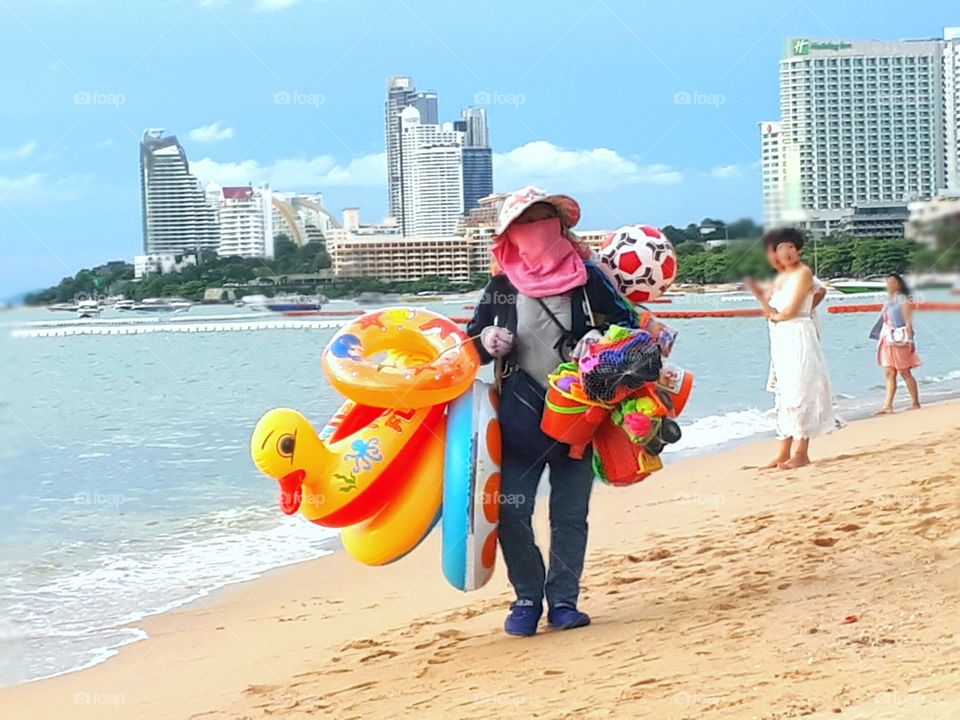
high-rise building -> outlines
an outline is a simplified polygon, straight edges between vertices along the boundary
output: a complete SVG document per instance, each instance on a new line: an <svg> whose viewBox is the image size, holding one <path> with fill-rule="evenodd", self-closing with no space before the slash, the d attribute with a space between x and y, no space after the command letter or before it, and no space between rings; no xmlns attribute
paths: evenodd
<svg viewBox="0 0 960 720"><path fill-rule="evenodd" d="M164 136L163 129L149 129L144 132L140 145L140 162L143 244L145 254L176 254L206 248L215 249L219 246L220 236L215 209L208 204L199 181L189 171L189 166L185 152L175 136Z"/></svg>
<svg viewBox="0 0 960 720"><path fill-rule="evenodd" d="M211 182L206 187L208 202L217 208L220 231L220 240L217 254L223 257L236 256L247 258L272 258L274 253L273 209L272 194L268 187L254 188L250 186L232 187L220 187L217 183Z"/></svg>
<svg viewBox="0 0 960 720"><path fill-rule="evenodd" d="M761 123L761 139L764 161L765 224L793 223L819 234L840 228L857 206L930 198L953 181L959 161L957 152L958 98L956 79L948 74L956 68L957 34L948 29L943 40L877 41L823 41L800 38L789 39L780 66L781 121L779 135L763 131L773 123ZM775 167L765 166L778 154ZM952 81L954 91L945 88Z"/></svg>
<svg viewBox="0 0 960 720"><path fill-rule="evenodd" d="M438 125L438 97L436 92L417 92L412 78L401 76L387 78L387 99L385 105L385 142L388 170L389 215L400 220L402 213L402 182L400 158L400 113L407 107L415 107L420 114L422 124Z"/></svg>
<svg viewBox="0 0 960 720"><path fill-rule="evenodd" d="M463 170L463 203L464 213L477 207L480 199L493 193L493 172L492 151L490 147L486 113L486 109L468 107L462 111L462 118L457 124L463 133L463 150L462 154Z"/></svg>
<svg viewBox="0 0 960 720"><path fill-rule="evenodd" d="M482 108L477 108L469 107L462 110L462 120L465 134L464 141L464 147L490 147L486 113L486 109Z"/></svg>
<svg viewBox="0 0 960 720"><path fill-rule="evenodd" d="M462 152L463 198L463 211L467 212L478 207L479 200L491 194L493 190L493 175L492 150L488 147L463 147Z"/></svg>
<svg viewBox="0 0 960 720"><path fill-rule="evenodd" d="M761 170L763 201L763 210L764 226L769 227L775 227L782 224L782 214L784 205L783 162L783 151L781 137L780 121L764 121L759 124L761 135Z"/></svg>
<svg viewBox="0 0 960 720"><path fill-rule="evenodd" d="M943 70L945 119L947 160L947 183L949 191L960 191L960 26L944 28Z"/></svg>
<svg viewBox="0 0 960 720"><path fill-rule="evenodd" d="M437 236L451 235L456 231L458 220L463 211L462 133L455 131L450 123L443 126L421 123L419 111L410 105L401 112L400 174L402 178L401 211L399 222L402 235Z"/></svg>

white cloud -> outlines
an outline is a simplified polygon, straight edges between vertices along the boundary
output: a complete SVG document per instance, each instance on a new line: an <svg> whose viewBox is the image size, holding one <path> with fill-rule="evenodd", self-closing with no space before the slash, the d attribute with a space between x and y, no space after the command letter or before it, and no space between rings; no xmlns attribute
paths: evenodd
<svg viewBox="0 0 960 720"><path fill-rule="evenodd" d="M114 146L114 140L109 138L101 141L97 143L97 147L102 148L108 148Z"/></svg>
<svg viewBox="0 0 960 720"><path fill-rule="evenodd" d="M495 178L498 189L511 189L529 184L574 191L604 190L619 185L656 184L675 184L683 181L682 174L666 164L643 164L623 157L611 149L566 150L544 141L536 141L494 156ZM327 154L311 158L286 158L263 164L251 159L233 162L221 162L208 157L190 162L191 171L204 183L214 181L224 186L268 183L274 189L284 191L309 191L335 187L386 187L386 166L385 153L367 154L343 164Z"/></svg>
<svg viewBox="0 0 960 720"><path fill-rule="evenodd" d="M26 142L15 148L4 148L0 147L0 161L25 159L33 154L37 148L37 143L34 139Z"/></svg>
<svg viewBox="0 0 960 720"><path fill-rule="evenodd" d="M301 0L257 0L254 5L255 10L266 12L273 12L285 9L299 3Z"/></svg>
<svg viewBox="0 0 960 720"><path fill-rule="evenodd" d="M498 188L514 188L529 184L543 185L553 188L563 187L569 190L602 190L617 185L652 184L674 184L682 182L683 177L680 172L665 164L653 164L645 165L619 155L616 151L605 148L597 148L581 150L567 150L545 141L536 141L494 156L495 179Z"/></svg>
<svg viewBox="0 0 960 720"><path fill-rule="evenodd" d="M54 204L72 201L85 196L96 177L92 174L84 174L59 177L50 177L46 173L35 172L20 176L0 176L0 205L9 205L39 202Z"/></svg>
<svg viewBox="0 0 960 720"><path fill-rule="evenodd" d="M312 158L294 158L282 159L263 165L254 160L221 163L210 158L204 158L190 163L191 170L203 182L215 181L224 186L268 183L274 189L285 191L304 191L321 190L328 187L377 187L386 185L386 161L384 152L357 157L344 165L329 156L323 155Z"/></svg>
<svg viewBox="0 0 960 720"><path fill-rule="evenodd" d="M188 136L191 141L202 143L209 143L232 139L234 135L234 129L231 127L222 127L220 122L218 121L209 125L196 128L189 131Z"/></svg>
<svg viewBox="0 0 960 720"><path fill-rule="evenodd" d="M727 165L715 166L710 173L713 178L720 179L733 179L741 177L744 174L742 168L736 164L729 164Z"/></svg>

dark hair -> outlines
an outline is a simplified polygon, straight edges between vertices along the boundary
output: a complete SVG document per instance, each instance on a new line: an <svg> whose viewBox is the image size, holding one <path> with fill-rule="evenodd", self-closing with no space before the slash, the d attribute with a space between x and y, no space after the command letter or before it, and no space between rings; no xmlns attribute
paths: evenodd
<svg viewBox="0 0 960 720"><path fill-rule="evenodd" d="M904 279L899 273L892 272L888 274L888 278L892 278L897 282L899 294L907 298L912 298L912 293L908 285Z"/></svg>
<svg viewBox="0 0 960 720"><path fill-rule="evenodd" d="M796 247L798 251L802 249L804 244L804 236L800 231L794 228L787 227L785 228L778 228L768 231L763 237L763 244L766 249L776 250L779 245L787 242L791 243Z"/></svg>

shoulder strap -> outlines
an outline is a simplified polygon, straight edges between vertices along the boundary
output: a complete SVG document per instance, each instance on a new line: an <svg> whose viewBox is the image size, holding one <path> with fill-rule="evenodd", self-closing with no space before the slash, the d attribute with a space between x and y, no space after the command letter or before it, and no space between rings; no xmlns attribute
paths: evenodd
<svg viewBox="0 0 960 720"><path fill-rule="evenodd" d="M541 307L557 327L564 333L571 333L571 330L565 327L544 301L541 297L537 297L536 300Z"/></svg>

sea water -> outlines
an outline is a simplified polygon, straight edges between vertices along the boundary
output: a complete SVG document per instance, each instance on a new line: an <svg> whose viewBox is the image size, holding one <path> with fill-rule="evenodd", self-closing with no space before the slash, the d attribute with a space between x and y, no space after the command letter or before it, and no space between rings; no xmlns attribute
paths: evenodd
<svg viewBox="0 0 960 720"><path fill-rule="evenodd" d="M267 409L280 406L296 407L320 427L342 401L323 379L318 358L333 330L295 329L186 334L172 333L34 338L10 338L10 324L69 317L40 310L0 313L0 419L0 685L59 674L100 662L143 635L137 621L202 597L223 586L256 577L268 569L321 556L337 548L336 532L280 513L276 483L260 474L250 461L248 443L254 424ZM764 389L768 367L767 327L761 319L671 320L680 334L671 361L696 373L694 396L681 419L684 440L667 451L675 456L702 452L772 433L771 397ZM875 319L872 314L822 315L823 339L840 413L852 419L880 406L883 374L875 365L875 344L867 336ZM960 314L927 312L916 315L918 342L925 364L917 373L926 400L946 397L960 392ZM660 308L705 309L746 307L737 296L698 296ZM430 306L449 315L466 315L465 300ZM244 313L232 308L194 308L192 314ZM837 298L828 303L877 302L879 298Z"/></svg>

